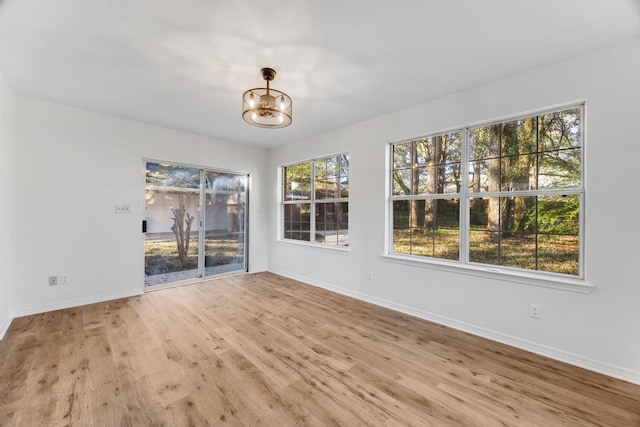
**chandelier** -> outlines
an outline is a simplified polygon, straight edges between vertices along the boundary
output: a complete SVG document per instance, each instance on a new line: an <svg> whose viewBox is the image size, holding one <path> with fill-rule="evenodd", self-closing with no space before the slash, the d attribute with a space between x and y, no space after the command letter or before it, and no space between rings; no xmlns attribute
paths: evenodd
<svg viewBox="0 0 640 427"><path fill-rule="evenodd" d="M291 124L292 120L292 100L287 94L278 90L270 88L270 82L275 78L276 72L273 68L262 68L261 73L266 83L266 88L256 88L248 90L243 94L242 101L242 116L245 121L252 125L265 128L283 128Z"/></svg>

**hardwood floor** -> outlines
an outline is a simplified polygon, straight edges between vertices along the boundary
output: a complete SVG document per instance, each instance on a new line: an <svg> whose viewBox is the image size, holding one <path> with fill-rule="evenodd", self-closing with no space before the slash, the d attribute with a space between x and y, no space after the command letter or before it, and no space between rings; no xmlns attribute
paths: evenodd
<svg viewBox="0 0 640 427"><path fill-rule="evenodd" d="M268 273L228 277L197 285L162 290L136 297L15 319L0 346L0 425L38 426L249 425L285 426L292 425L431 425L640 426L640 387L336 294Z"/></svg>

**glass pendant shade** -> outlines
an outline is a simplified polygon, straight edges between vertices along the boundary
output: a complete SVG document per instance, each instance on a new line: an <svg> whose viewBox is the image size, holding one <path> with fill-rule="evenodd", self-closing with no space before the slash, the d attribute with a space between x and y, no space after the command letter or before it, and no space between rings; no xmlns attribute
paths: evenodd
<svg viewBox="0 0 640 427"><path fill-rule="evenodd" d="M267 83L266 88L256 88L248 90L243 94L242 103L242 116L245 121L255 126L267 128L282 128L291 124L292 120L292 100L285 92L270 88L270 81L274 79L276 72L272 69L266 67L261 70L263 77Z"/></svg>

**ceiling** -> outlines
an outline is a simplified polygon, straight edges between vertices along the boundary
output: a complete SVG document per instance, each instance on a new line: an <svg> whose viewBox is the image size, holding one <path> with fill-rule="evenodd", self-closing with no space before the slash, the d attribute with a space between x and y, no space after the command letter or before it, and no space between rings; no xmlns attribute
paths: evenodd
<svg viewBox="0 0 640 427"><path fill-rule="evenodd" d="M280 0L272 3L255 0L0 0L0 70L15 93L235 142L268 148L305 138L596 49L640 35L640 0L545 0L525 1L503 0L322 0ZM271 86L288 93L293 99L293 124L286 129L263 129L250 126L241 119L241 95L245 90L263 85L259 70L266 65L279 72Z"/></svg>

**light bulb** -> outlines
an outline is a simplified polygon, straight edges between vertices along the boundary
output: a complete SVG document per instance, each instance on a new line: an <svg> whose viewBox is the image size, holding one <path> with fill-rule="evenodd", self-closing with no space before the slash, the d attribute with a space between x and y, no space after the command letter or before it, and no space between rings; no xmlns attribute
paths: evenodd
<svg viewBox="0 0 640 427"><path fill-rule="evenodd" d="M253 108L255 106L255 102L253 98L251 98L249 102L250 107Z"/></svg>
<svg viewBox="0 0 640 427"><path fill-rule="evenodd" d="M257 117L257 113L254 112L251 116L252 120L255 121L256 121Z"/></svg>

